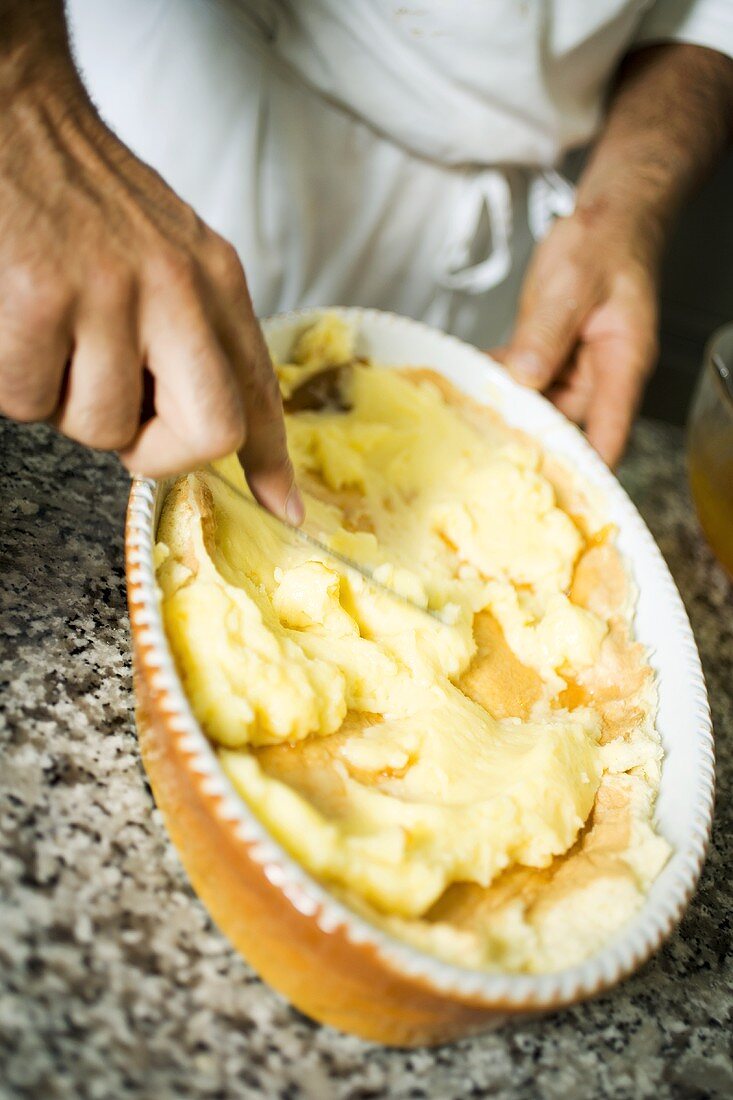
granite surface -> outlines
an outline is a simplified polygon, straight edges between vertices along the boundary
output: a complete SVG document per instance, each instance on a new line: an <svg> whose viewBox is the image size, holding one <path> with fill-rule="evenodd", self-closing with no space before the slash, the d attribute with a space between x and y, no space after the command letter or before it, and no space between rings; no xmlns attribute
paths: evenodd
<svg viewBox="0 0 733 1100"><path fill-rule="evenodd" d="M642 423L621 476L660 544L686 602L705 664L717 732L719 783L713 846L699 891L681 928L657 957L620 988L591 1003L434 1050L410 1052L375 1047L310 1022L259 981L213 926L193 893L167 838L140 764L134 729L121 536L128 482L113 458L86 453L42 427L21 428L0 420L2 603L0 609L0 1093L3 1097L303 1098L344 1100L491 1097L544 1098L696 1098L733 1096L733 953L730 940L733 911L733 589L703 543L687 495L680 430Z"/></svg>

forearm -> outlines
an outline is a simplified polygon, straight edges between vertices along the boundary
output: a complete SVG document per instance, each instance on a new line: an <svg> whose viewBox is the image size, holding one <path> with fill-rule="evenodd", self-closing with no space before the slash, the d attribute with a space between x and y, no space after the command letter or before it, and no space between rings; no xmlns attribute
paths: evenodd
<svg viewBox="0 0 733 1100"><path fill-rule="evenodd" d="M684 44L667 44L641 49L624 59L610 100L605 124L579 184L576 209L578 218L595 227L602 223L614 224L638 243L648 261L656 264L661 256L663 245L681 207L712 170L733 137L733 61L715 51Z"/></svg>

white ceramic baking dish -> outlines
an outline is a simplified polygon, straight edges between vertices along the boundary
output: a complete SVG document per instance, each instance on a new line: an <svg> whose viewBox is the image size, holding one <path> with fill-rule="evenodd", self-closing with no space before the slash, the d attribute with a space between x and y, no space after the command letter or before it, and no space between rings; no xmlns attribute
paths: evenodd
<svg viewBox="0 0 733 1100"><path fill-rule="evenodd" d="M682 601L653 538L623 489L578 431L542 397L515 384L504 371L476 349L417 322L375 310L345 309L337 311L357 328L359 350L383 364L431 366L472 397L494 405L510 423L536 436L547 450L565 459L604 494L608 519L618 526L618 543L639 590L635 627L657 676L659 692L658 727L666 750L655 823L674 851L638 913L600 952L574 968L542 976L496 975L448 965L387 935L347 909L285 852L232 789L193 714L180 684L161 621L152 558L158 514L167 485L136 479L130 497L126 536L128 593L135 658L139 731L144 761L169 830L195 886L216 921L262 976L311 1016L372 1039L399 1044L438 1042L485 1027L511 1013L549 1011L607 989L646 961L679 922L698 881L710 832L714 779L713 743L708 703L698 653ZM303 311L270 318L263 326L274 357L286 358L293 338L319 311Z"/></svg>

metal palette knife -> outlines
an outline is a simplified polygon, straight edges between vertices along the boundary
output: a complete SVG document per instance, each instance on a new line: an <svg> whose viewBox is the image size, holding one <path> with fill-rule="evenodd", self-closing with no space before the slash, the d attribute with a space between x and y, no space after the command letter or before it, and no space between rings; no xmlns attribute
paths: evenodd
<svg viewBox="0 0 733 1100"><path fill-rule="evenodd" d="M368 566L358 563L347 556L331 548L323 541L304 530L269 512L252 497L247 494L226 476L209 464L202 467L206 473L222 484L241 501L251 508L263 513L274 523L282 537L291 544L308 546L339 564L345 572L357 575L379 591L415 611L442 625L449 625L438 611L422 606L375 577L373 569Z"/></svg>

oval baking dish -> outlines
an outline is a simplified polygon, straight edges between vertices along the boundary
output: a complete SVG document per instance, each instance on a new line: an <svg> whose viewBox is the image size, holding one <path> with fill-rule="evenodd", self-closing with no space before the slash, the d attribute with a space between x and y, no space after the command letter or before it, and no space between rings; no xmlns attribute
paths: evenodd
<svg viewBox="0 0 733 1100"><path fill-rule="evenodd" d="M436 369L473 399L492 403L509 423L534 435L545 448L578 469L604 496L609 521L618 526L618 544L639 591L634 632L648 650L659 688L658 728L666 751L654 824L674 850L639 911L601 951L574 968L537 976L486 973L445 963L379 930L338 901L277 843L233 789L186 700L163 629L153 563L156 528L168 484L135 479L130 496L126 532L127 584L134 657L137 722L143 760L168 829L195 888L220 928L263 978L309 1016L371 1040L400 1045L435 1043L483 1029L511 1014L552 1010L603 991L642 965L679 922L699 878L710 830L714 782L712 730L699 658L683 604L655 542L629 498L580 433L543 398L520 387L476 349L417 322L373 310L345 309L335 311L356 327L360 351L384 365L418 364ZM274 357L285 358L295 334L320 311L301 311L269 319L263 326Z"/></svg>

